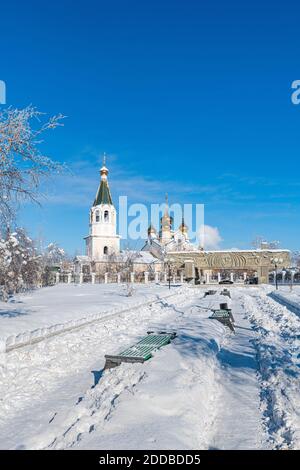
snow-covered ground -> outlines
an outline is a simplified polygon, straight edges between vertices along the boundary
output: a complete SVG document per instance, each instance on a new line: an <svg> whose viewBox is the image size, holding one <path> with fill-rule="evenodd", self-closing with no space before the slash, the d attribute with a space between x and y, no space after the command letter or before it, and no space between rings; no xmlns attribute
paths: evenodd
<svg viewBox="0 0 300 470"><path fill-rule="evenodd" d="M121 310L159 299L162 295L167 296L169 292L168 287L152 284L145 285L137 284L134 288L134 296L127 296L127 290L126 285L110 284L59 284L55 286L39 289L34 292L18 295L7 303L0 301L0 341L2 348L7 349L68 329L74 328L90 321L101 319L105 316L117 313ZM173 292L177 287L172 287Z"/></svg>
<svg viewBox="0 0 300 470"><path fill-rule="evenodd" d="M300 448L300 356L299 352L300 340L300 317L282 305L268 295L269 289L256 289L252 290L252 295L244 296L243 305L245 310L256 333L255 342L259 365L259 374L261 385L261 406L272 445L276 448Z"/></svg>
<svg viewBox="0 0 300 470"><path fill-rule="evenodd" d="M300 286L297 285L292 287L291 289L291 286L279 286L278 290L273 290L270 295L273 298L279 302L283 305L287 307L292 311L297 314L300 315Z"/></svg>
<svg viewBox="0 0 300 470"><path fill-rule="evenodd" d="M25 449L194 449L198 448L241 449L300 448L299 383L299 317L268 296L271 287L230 287L232 300L218 294L203 298L204 288L179 287L171 290L172 298L165 286L138 286L134 297L124 297L120 286L105 286L103 313L114 307L115 315L44 340L1 355L0 376L0 448ZM39 321L48 321L47 326L58 321L59 311L67 315L63 320L68 322L74 308L79 318L87 314L101 313L101 294L95 290L98 286L62 286L55 287L51 294L45 289L21 297L21 307L28 309L25 328L30 330L37 327ZM156 352L154 358L143 364L123 364L115 369L103 371L105 353L115 353L138 340L149 329L177 330L177 338L169 345ZM210 319L211 307L217 307L221 301L231 303L236 325L236 335L218 322ZM24 328L25 323L8 326L10 321L15 322L17 317L8 316L0 321L3 337ZM124 310L124 302L129 302L130 309ZM19 304L8 308L19 308ZM43 305L39 315L39 305Z"/></svg>

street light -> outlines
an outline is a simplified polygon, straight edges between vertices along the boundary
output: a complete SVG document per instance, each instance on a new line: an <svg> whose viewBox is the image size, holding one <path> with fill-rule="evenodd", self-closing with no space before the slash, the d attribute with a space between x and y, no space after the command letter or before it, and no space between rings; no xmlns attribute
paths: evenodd
<svg viewBox="0 0 300 470"><path fill-rule="evenodd" d="M296 274L297 270L296 268L290 268L291 280L290 289L292 292L293 288L294 276Z"/></svg>
<svg viewBox="0 0 300 470"><path fill-rule="evenodd" d="M282 258L278 258L276 257L271 259L271 263L274 264L275 270L275 278L276 290L278 290L277 272L278 263L282 263L283 261L283 259Z"/></svg>
<svg viewBox="0 0 300 470"><path fill-rule="evenodd" d="M170 258L167 261L168 270L169 280L169 291L171 287L171 263L174 262L174 259Z"/></svg>

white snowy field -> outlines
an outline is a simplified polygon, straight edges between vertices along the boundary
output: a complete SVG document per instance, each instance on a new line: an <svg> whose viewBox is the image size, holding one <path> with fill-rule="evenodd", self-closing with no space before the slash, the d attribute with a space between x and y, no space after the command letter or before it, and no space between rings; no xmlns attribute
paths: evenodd
<svg viewBox="0 0 300 470"><path fill-rule="evenodd" d="M167 286L151 284L146 285L136 284L134 288L134 296L130 297L126 296L126 285L122 284L59 284L55 286L39 289L30 293L16 295L9 303L0 302L0 343L10 346L39 337L45 336L49 333L60 331L65 327L74 327L83 323L109 315L132 306L141 305L148 301L158 300L162 295L167 296L169 291Z"/></svg>
<svg viewBox="0 0 300 470"><path fill-rule="evenodd" d="M126 302L132 302L132 308L117 315L9 352L0 354L0 449L242 449L300 448L299 332L300 318L269 297L270 287L230 287L232 300L217 294L203 299L204 288L179 287L173 289L173 296L168 298L169 290L162 286L138 286L142 289ZM103 371L105 353L116 353L140 339L150 329L176 330L178 336L171 344L156 352L155 356L143 364L124 364L115 369ZM221 324L208 318L212 312L207 309L218 306L221 301L231 303L236 325L236 334L232 333ZM54 300L48 303L49 295L47 288L32 294L31 305L36 305L36 314L28 314L26 328L31 329L30 318L36 323L38 315L38 305L44 305L44 311L56 312ZM87 298L86 308L81 295L77 315L94 311L93 299ZM68 290L70 286L65 291L61 290L57 296L57 304L66 305L70 302ZM117 292L113 290L106 298L107 306L116 301ZM79 294L95 286L76 287L74 291ZM146 303L137 307L139 295ZM4 321L16 319L12 316Z"/></svg>

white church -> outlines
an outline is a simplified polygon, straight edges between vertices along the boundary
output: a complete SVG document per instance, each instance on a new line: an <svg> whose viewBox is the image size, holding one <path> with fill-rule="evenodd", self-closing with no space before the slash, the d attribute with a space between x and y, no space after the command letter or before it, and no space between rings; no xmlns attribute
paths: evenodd
<svg viewBox="0 0 300 470"><path fill-rule="evenodd" d="M85 239L86 243L86 254L89 259L95 261L101 261L108 255L120 253L120 237L117 233L117 215L116 210L113 204L108 182L108 170L105 165L105 158L104 160L104 164L100 170L100 174L101 178L99 187L92 208L90 209L89 234Z"/></svg>
<svg viewBox="0 0 300 470"><path fill-rule="evenodd" d="M74 261L76 273L86 273L86 274L107 272L108 264L115 265L116 273L120 267L128 258L132 258L133 269L137 272L143 272L147 271L158 272L163 270L163 256L166 251L179 250L186 250L190 251L195 249L188 239L188 232L184 220L176 232L172 231L173 220L169 213L168 200L166 196L165 211L160 221L161 225L159 234L150 223L148 231L148 239L143 247L140 251L121 251L120 246L120 236L117 232L117 212L113 202L109 186L108 177L109 170L106 165L106 160L104 155L103 165L100 170L100 181L96 196L89 214L89 235L85 236L86 252L85 256L76 256Z"/></svg>
<svg viewBox="0 0 300 470"><path fill-rule="evenodd" d="M184 274L186 279L210 280L215 278L220 280L222 275L228 278L228 272L231 279L245 279L249 276L256 276L260 282L268 282L268 274L273 268L273 259L280 256L280 269L290 265L290 255L288 250L275 250L264 248L253 250L229 250L207 251L190 243L188 233L188 229L183 220L178 229L173 230L173 220L169 213L169 208L167 196L163 215L160 220L160 229L158 233L151 223L148 229L148 239L140 251L120 250L120 236L117 232L117 212L112 200L108 180L108 170L104 156L103 166L100 170L100 181L95 199L89 213L89 235L85 237L86 247L86 256L76 256L74 262L75 274L85 274L93 278L109 274L113 277L119 276L126 271L127 276L129 272L140 277L152 274L166 272L166 262L171 258L174 270L180 277Z"/></svg>
<svg viewBox="0 0 300 470"><path fill-rule="evenodd" d="M94 273L97 275L103 274L107 272L120 273L130 264L132 269L137 273L142 273L150 271L156 272L162 269L161 262L149 252L141 252L125 250L121 252L120 245L121 236L117 234L117 212L112 199L108 181L108 170L104 156L103 166L100 170L100 182L95 199L89 213L89 234L84 238L86 246L86 254L83 256L76 256L74 261L75 273L90 275Z"/></svg>

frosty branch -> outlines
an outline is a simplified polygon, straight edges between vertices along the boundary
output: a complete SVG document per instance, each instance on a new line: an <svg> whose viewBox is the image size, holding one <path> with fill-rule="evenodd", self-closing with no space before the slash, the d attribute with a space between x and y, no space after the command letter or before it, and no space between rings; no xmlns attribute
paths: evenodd
<svg viewBox="0 0 300 470"><path fill-rule="evenodd" d="M42 177L46 177L62 171L64 166L54 161L40 150L40 145L42 142L42 134L46 131L63 125L61 121L65 117L60 114L51 118L43 124L42 119L43 114L36 110L36 108L30 106L21 110L10 108L6 109L0 112L0 214L2 226L9 226L14 218L20 201L29 200L38 202L40 197L39 186Z"/></svg>

